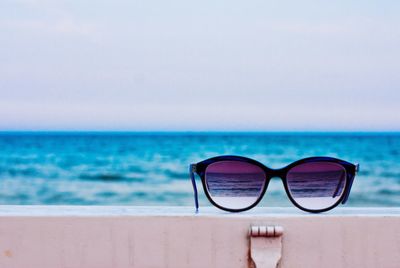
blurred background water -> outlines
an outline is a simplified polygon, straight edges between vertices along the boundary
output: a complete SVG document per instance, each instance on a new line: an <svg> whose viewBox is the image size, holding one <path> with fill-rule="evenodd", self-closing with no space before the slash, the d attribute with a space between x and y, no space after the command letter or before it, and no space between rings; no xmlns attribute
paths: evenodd
<svg viewBox="0 0 400 268"><path fill-rule="evenodd" d="M282 167L301 158L312 156L332 156L354 163L360 163L361 170L354 183L348 206L400 206L400 133L204 133L164 132L160 133L66 132L2 132L0 136L0 204L29 204L108 205L193 205L193 196L191 183L188 174L188 165L213 156L227 154L240 155L253 158L272 168ZM262 202L263 206L291 206L279 179L273 179ZM201 188L200 193L200 205L209 205Z"/></svg>

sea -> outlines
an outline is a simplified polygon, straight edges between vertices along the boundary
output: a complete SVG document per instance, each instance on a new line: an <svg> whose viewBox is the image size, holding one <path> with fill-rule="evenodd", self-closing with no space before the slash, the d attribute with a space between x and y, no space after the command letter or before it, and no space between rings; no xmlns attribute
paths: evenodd
<svg viewBox="0 0 400 268"><path fill-rule="evenodd" d="M189 165L214 156L223 155L238 155L252 158L271 168L283 167L299 159L312 156L329 156L360 164L360 171L354 182L347 206L400 207L400 133L394 132L389 133L297 132L293 133L287 132L0 132L0 205L118 205L141 206L194 206L192 185L188 173ZM273 178L270 184L260 206L292 206L286 194L280 178ZM207 206L211 205L207 200L197 177L197 183L199 190L200 206Z"/></svg>

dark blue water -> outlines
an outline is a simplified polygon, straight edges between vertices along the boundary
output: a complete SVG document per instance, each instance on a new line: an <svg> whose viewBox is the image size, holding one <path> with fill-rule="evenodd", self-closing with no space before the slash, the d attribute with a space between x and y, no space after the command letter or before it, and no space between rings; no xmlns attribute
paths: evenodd
<svg viewBox="0 0 400 268"><path fill-rule="evenodd" d="M193 205L192 188L188 174L188 165L216 155L229 154L241 155L253 158L273 168L282 167L300 158L312 156L330 156L340 158L353 163L360 163L361 170L354 183L348 206L400 206L400 133L314 133L308 134L266 133L86 133L0 133L0 204L48 204L105 205ZM282 185L278 179L269 186L263 205L290 205ZM202 205L208 205L201 188L200 196Z"/></svg>

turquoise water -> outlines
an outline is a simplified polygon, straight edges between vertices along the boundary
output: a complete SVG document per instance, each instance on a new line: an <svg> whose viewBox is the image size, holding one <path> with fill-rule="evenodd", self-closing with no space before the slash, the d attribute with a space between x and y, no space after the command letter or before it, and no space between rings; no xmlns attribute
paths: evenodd
<svg viewBox="0 0 400 268"><path fill-rule="evenodd" d="M231 154L251 157L273 168L279 168L301 158L311 156L330 156L340 158L353 163L360 163L361 170L354 183L348 206L400 206L400 133L207 133L10 133L0 133L0 204L59 204L82 205L193 205L192 187L188 174L188 165L216 155ZM276 178L269 187L262 203L265 206L291 206L280 181ZM200 193L201 205L209 205L201 188Z"/></svg>

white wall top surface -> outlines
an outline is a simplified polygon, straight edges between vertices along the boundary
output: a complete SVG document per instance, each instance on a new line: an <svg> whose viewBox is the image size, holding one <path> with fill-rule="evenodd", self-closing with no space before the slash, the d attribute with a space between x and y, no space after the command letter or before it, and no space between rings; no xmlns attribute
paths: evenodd
<svg viewBox="0 0 400 268"><path fill-rule="evenodd" d="M400 207L338 207L328 212L316 214L304 212L294 207L264 207L254 208L248 211L239 213L232 213L223 211L213 207L201 207L196 215L194 207L161 207L151 206L147 207L133 206L10 206L6 206L0 206L0 217L7 216L31 216L36 217L47 216L69 216L67 217L76 216L82 217L101 216L108 216L112 217L117 216L183 216L210 217L236 217L240 218L257 217L324 217L339 216L348 217L361 216L366 217L371 216L400 217Z"/></svg>

